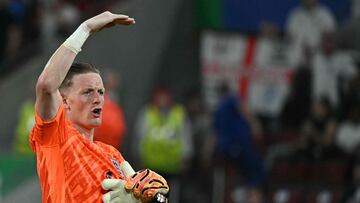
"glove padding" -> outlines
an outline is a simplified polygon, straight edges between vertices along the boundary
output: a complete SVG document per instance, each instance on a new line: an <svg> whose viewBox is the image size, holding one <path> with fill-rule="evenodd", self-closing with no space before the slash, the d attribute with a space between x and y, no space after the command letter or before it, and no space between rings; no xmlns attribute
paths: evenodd
<svg viewBox="0 0 360 203"><path fill-rule="evenodd" d="M125 184L125 189L130 190L132 190L133 193L136 198L140 199L142 203L147 203L153 200L153 199L157 193L162 193L160 194L166 195L169 191L169 187L165 179L161 176L153 171L149 170L150 169L146 169L136 172L132 177L128 178Z"/></svg>
<svg viewBox="0 0 360 203"><path fill-rule="evenodd" d="M104 203L140 203L140 201L134 197L134 196L131 191L126 191L124 187L125 183L125 181L120 179L104 179L102 183L102 188L106 190L111 190L102 196L102 199Z"/></svg>

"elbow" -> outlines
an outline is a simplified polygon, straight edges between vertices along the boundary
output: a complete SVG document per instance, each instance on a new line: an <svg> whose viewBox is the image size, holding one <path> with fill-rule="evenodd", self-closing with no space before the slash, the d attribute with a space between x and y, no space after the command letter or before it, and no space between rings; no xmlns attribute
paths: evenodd
<svg viewBox="0 0 360 203"><path fill-rule="evenodd" d="M50 79L45 76L42 73L38 79L36 85L36 91L39 93L50 93L54 91L55 91Z"/></svg>

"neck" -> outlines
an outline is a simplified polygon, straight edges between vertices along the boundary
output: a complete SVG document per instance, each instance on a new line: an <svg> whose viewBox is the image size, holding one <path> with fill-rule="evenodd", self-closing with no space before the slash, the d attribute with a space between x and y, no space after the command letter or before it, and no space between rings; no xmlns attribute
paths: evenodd
<svg viewBox="0 0 360 203"><path fill-rule="evenodd" d="M89 129L84 128L78 125L74 124L74 126L88 141L93 142L94 133L94 129L93 128Z"/></svg>

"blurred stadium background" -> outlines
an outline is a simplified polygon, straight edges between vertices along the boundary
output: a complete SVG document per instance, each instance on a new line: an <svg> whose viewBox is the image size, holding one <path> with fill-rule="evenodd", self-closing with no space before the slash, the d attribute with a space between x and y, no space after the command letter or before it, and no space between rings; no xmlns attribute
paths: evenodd
<svg viewBox="0 0 360 203"><path fill-rule="evenodd" d="M98 33L87 41L77 60L89 62L102 69L114 70L120 79L120 88L115 92L124 111L128 130L119 151L137 168L141 167L135 146L139 141L135 135L138 129L136 123L139 112L149 101L155 88L159 86L168 86L175 100L184 105L190 124L192 150L186 163L174 178L176 183L174 202L210 202L214 203L231 202L316 202L320 203L341 202L360 202L360 101L360 0L320 0L312 11L294 12L306 2L316 2L316 0L159 0L153 1L131 0L4 0L0 2L0 116L0 202L41 202L41 194L36 172L36 161L33 155L21 149L25 139L21 139L21 121L24 117L24 106L28 101L33 102L35 82L42 69L53 52L83 20L105 10L128 14L136 19L136 25L131 27L118 27ZM215 122L228 114L217 114L221 109L220 91L226 89L238 96L235 110L249 129L230 138L221 130L227 126ZM26 127L31 126L31 121L22 121ZM234 138L245 136L247 140ZM248 170L257 171L249 175ZM223 140L231 142L224 145ZM233 151L224 150L233 147ZM254 180L247 180L254 175Z"/></svg>

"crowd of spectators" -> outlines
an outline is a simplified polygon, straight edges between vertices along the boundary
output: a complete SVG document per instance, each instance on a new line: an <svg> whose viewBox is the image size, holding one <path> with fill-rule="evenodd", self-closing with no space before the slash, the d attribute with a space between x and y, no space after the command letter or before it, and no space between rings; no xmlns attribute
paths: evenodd
<svg viewBox="0 0 360 203"><path fill-rule="evenodd" d="M360 97L359 22L359 11L355 9L345 22L338 22L331 10L317 0L301 0L298 7L289 12L283 34L272 21L263 23L257 36L257 51L253 65L263 68L270 68L273 63L281 63L293 68L293 72L289 93L282 107L280 114L276 116L262 115L247 109L239 95L229 95L218 99L218 104L213 111L201 112L201 117L196 121L197 115L190 104L188 112L195 129L202 121L211 120L201 136L193 133L194 142L199 143L198 138L203 137L200 143L201 149L213 149L207 151L208 159L199 160L197 156L202 157L200 152L194 155L198 161L193 167L208 167L202 160L210 160L213 171L212 187L198 189L199 202L209 201L204 194L214 193L211 198L227 202L359 202L360 124ZM353 8L357 8L359 1L353 1ZM205 103L199 109L206 110ZM205 120L203 115L209 116Z"/></svg>
<svg viewBox="0 0 360 203"><path fill-rule="evenodd" d="M26 48L33 49L29 47L35 44L32 42L39 40L40 34L40 15L39 2L36 0L27 1L15 0L1 1L0 6L0 25L2 29L0 31L0 75L3 76L11 71L15 62L20 58L22 58L31 52L29 51L25 51Z"/></svg>

